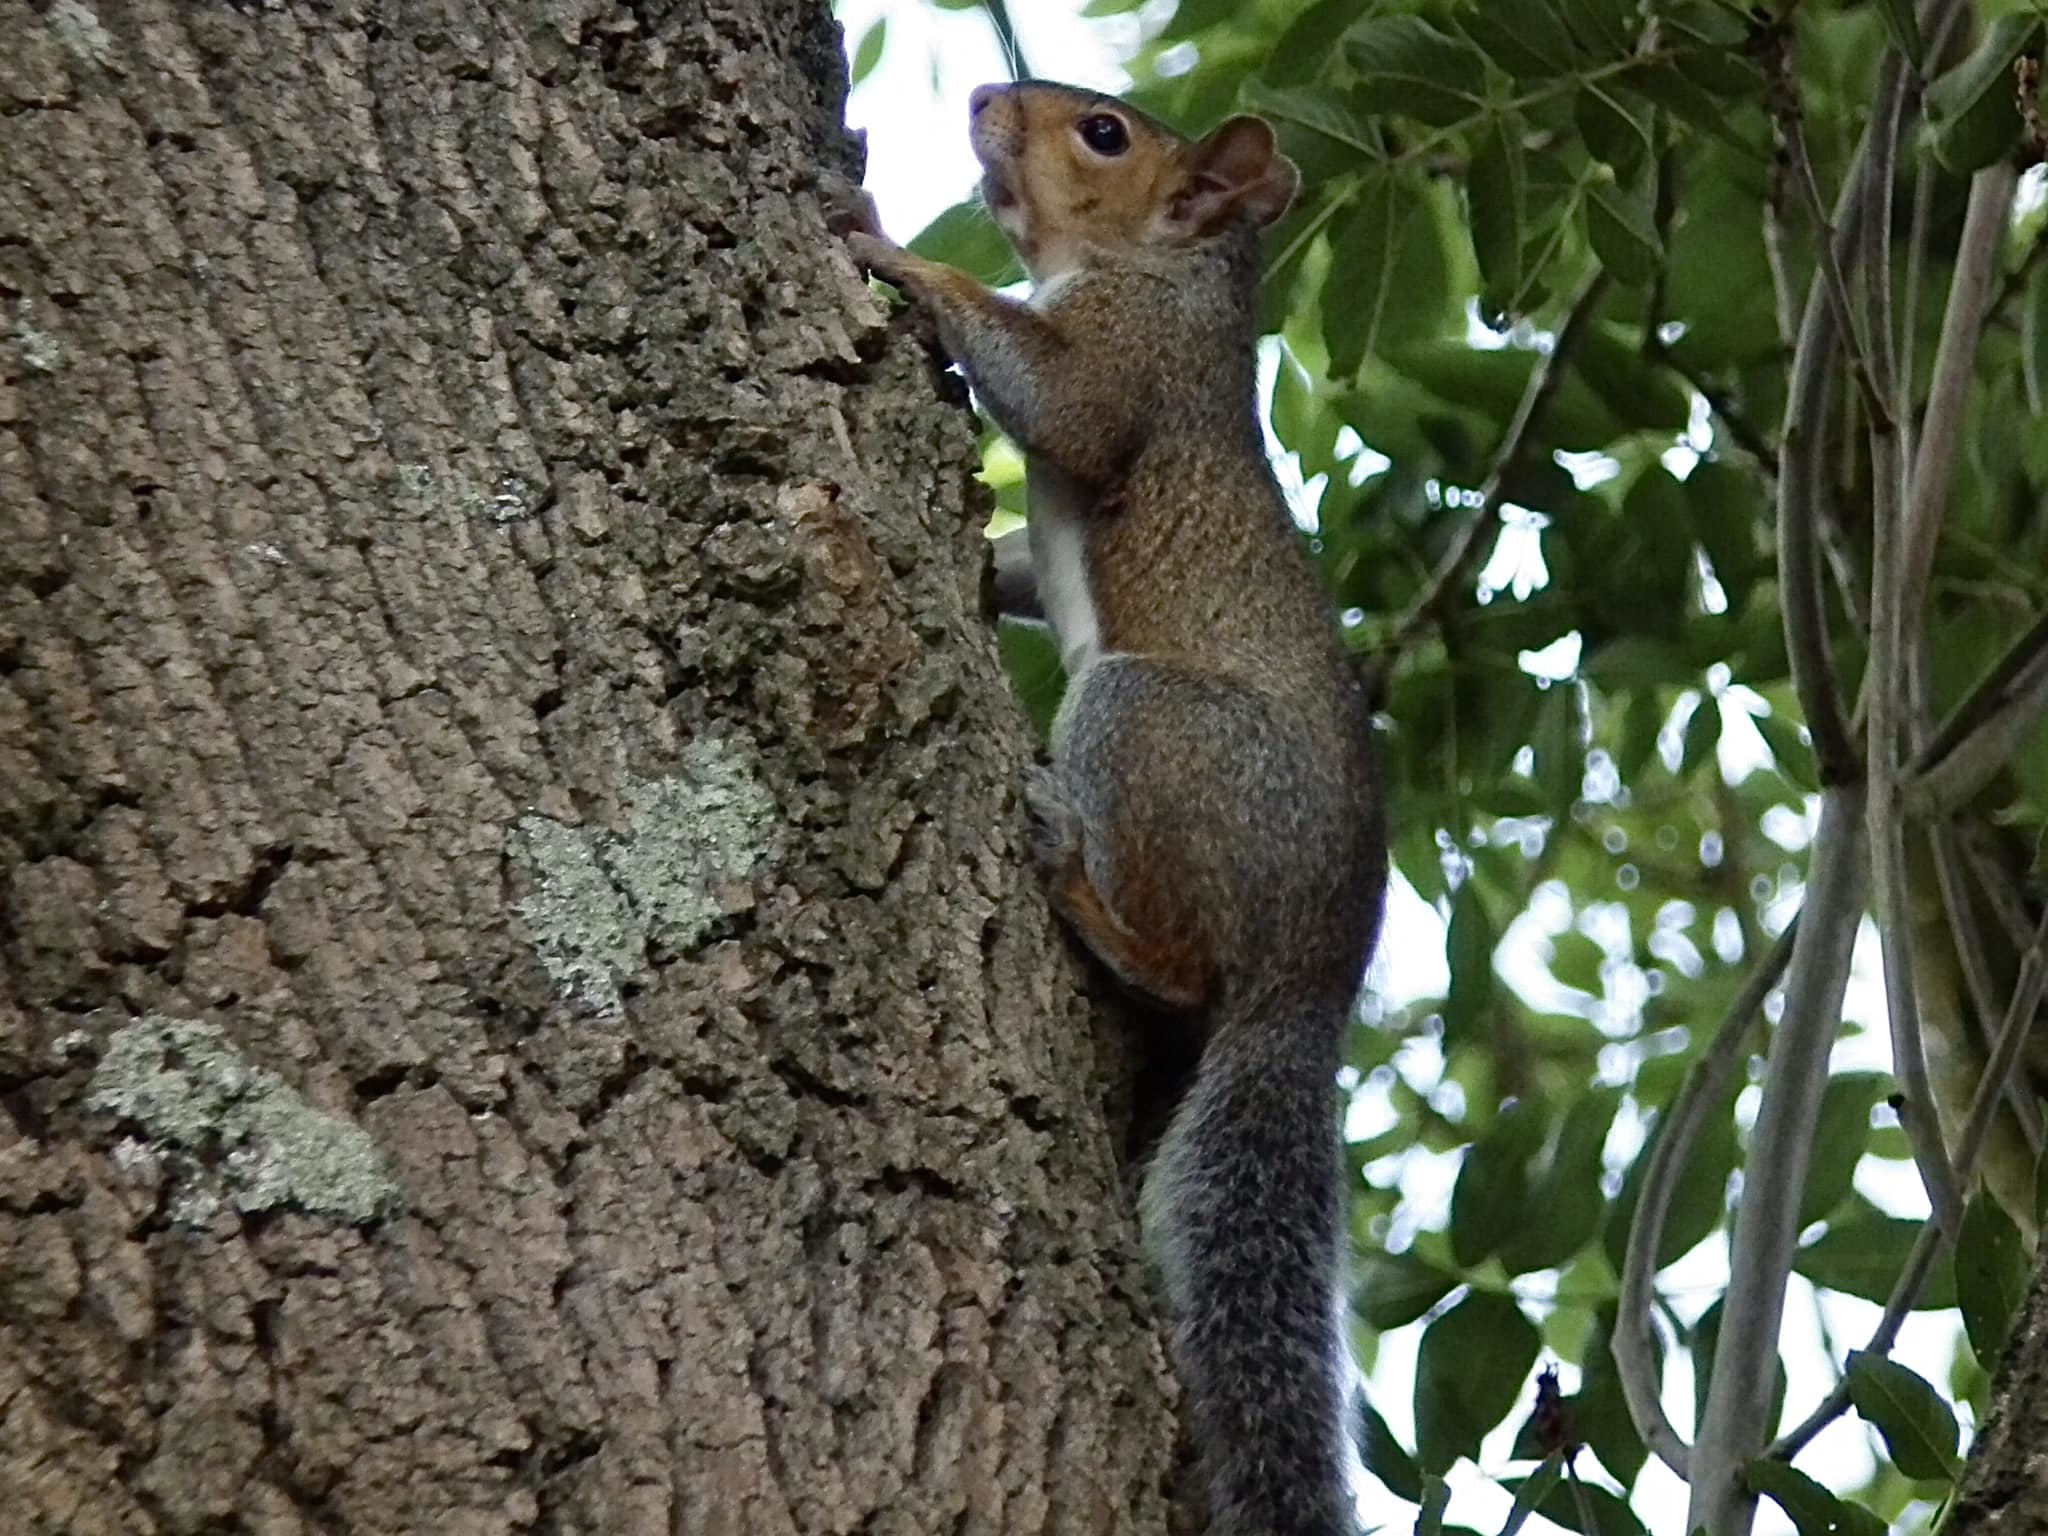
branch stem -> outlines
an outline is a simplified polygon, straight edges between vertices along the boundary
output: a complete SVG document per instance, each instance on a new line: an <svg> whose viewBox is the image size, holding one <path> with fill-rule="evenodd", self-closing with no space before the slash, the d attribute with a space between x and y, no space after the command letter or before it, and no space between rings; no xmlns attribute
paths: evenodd
<svg viewBox="0 0 2048 1536"><path fill-rule="evenodd" d="M1666 1112L1648 1161L1628 1236L1620 1285L1617 1320L1611 1346L1629 1415L1644 1443L1679 1476L1686 1477L1690 1450L1663 1410L1654 1332L1654 1280L1662 1235L1678 1185L1706 1119L1706 1113L1728 1087L1746 1055L1745 1042L1766 997L1784 973L1794 950L1797 918L1758 963L1731 1004L1706 1051L1688 1071Z"/></svg>
<svg viewBox="0 0 2048 1536"><path fill-rule="evenodd" d="M2048 989L2048 913L2044 913L2025 957L1988 1062L1974 1092L1957 1147L1957 1176L1966 1184L1973 1177L1998 1108L2022 1056L2035 1016ZM1868 1353L1887 1355L1930 1272L1950 1240L1936 1223L1928 1222L1921 1231L1866 1348ZM1789 1460L1849 1405L1846 1378L1795 1428L1770 1446L1769 1455Z"/></svg>

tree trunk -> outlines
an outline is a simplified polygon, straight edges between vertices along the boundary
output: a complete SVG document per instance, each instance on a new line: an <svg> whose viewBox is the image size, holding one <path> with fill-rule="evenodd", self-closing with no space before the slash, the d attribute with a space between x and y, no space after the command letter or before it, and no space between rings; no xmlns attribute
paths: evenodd
<svg viewBox="0 0 2048 1536"><path fill-rule="evenodd" d="M1948 1536L2034 1536L2048 1527L2048 1361L2048 1240L2036 1245L2034 1278L2014 1322L1992 1384L1987 1418L1972 1446L1955 1507L1943 1528Z"/></svg>
<svg viewBox="0 0 2048 1536"><path fill-rule="evenodd" d="M821 0L128 4L0 0L0 1511L6 1530L97 1532L1154 1532L1166 1528L1173 1439L1165 1362L1114 1154L1126 1037L1091 1008L1027 868L1016 786L1028 749L987 631L970 421L824 235L815 176L849 168L838 35Z"/></svg>

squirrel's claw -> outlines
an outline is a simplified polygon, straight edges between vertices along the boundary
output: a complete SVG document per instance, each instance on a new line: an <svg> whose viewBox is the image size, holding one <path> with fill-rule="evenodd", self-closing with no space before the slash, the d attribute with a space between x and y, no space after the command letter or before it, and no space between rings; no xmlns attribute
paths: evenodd
<svg viewBox="0 0 2048 1536"><path fill-rule="evenodd" d="M872 197L866 190L833 173L821 178L820 191L828 228L833 234L845 237L860 235L882 238L882 231L877 210Z"/></svg>
<svg viewBox="0 0 2048 1536"><path fill-rule="evenodd" d="M848 253L860 270L900 288L907 288L910 254L884 237L857 231L844 237Z"/></svg>

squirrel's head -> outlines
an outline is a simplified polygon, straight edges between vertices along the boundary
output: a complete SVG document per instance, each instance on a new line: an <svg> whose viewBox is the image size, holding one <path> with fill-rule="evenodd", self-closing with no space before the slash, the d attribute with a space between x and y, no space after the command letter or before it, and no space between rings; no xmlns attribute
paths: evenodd
<svg viewBox="0 0 2048 1536"><path fill-rule="evenodd" d="M1294 164L1277 151L1272 128L1256 116L1232 116L1200 140L1191 140L1114 97L1040 81L978 87L970 98L971 144L985 169L982 190L986 205L1038 283L1082 266L1091 251L1171 250L1269 224L1286 210L1300 181Z"/></svg>

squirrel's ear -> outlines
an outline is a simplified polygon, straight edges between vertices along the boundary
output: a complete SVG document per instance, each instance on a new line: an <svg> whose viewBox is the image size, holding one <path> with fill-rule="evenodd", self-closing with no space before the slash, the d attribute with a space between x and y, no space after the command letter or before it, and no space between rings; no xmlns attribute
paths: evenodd
<svg viewBox="0 0 2048 1536"><path fill-rule="evenodd" d="M1209 234L1242 213L1261 227L1272 222L1286 210L1298 188L1299 174L1292 161L1277 152L1273 129L1259 117L1241 115L1225 120L1196 145L1190 158L1187 183L1172 205L1173 223L1195 234Z"/></svg>

